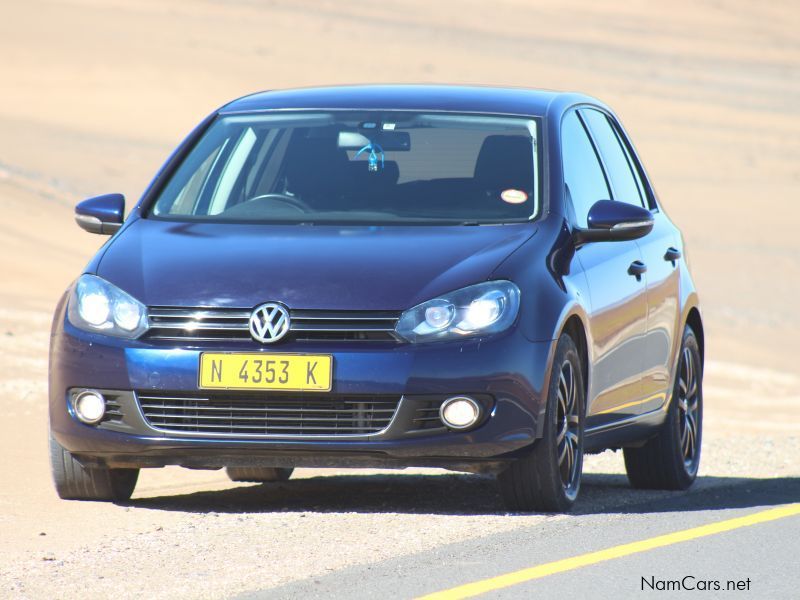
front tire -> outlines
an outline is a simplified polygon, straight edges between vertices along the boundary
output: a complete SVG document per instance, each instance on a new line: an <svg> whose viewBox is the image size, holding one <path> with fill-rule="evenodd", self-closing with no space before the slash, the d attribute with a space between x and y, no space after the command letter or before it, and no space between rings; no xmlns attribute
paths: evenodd
<svg viewBox="0 0 800 600"><path fill-rule="evenodd" d="M641 447L624 449L625 467L632 487L646 489L684 490L691 486L697 475L700 459L702 436L703 401L702 388L702 375L703 367L698 344L694 331L687 325L684 330L677 374L667 417L658 434Z"/></svg>
<svg viewBox="0 0 800 600"><path fill-rule="evenodd" d="M98 466L87 467L79 461L56 441L51 434L49 439L51 468L54 484L59 497L63 499L105 501L125 501L130 499L138 479L139 469L114 469Z"/></svg>
<svg viewBox="0 0 800 600"><path fill-rule="evenodd" d="M498 478L501 494L508 508L513 511L564 512L570 510L578 495L582 473L585 401L585 391L580 357L575 343L568 334L563 334L558 340L549 385L543 437L535 443L528 455L514 461L507 470L499 474Z"/></svg>
<svg viewBox="0 0 800 600"><path fill-rule="evenodd" d="M285 481L289 479L293 471L293 468L265 467L227 467L226 472L230 480L236 482L249 482L260 483Z"/></svg>

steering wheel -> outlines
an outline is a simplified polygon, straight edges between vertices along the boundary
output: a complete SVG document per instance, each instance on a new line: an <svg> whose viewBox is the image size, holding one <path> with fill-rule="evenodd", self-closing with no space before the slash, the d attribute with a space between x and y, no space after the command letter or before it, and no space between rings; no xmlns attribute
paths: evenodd
<svg viewBox="0 0 800 600"><path fill-rule="evenodd" d="M247 200L247 203L259 200L264 200L268 199L277 202L283 203L303 213L308 213L314 211L307 203L296 197L281 193L268 193L251 198Z"/></svg>

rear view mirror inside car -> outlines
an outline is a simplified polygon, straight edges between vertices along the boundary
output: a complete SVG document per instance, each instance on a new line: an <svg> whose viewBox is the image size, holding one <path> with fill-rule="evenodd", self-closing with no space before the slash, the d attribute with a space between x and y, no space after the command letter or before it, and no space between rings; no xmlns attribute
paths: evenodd
<svg viewBox="0 0 800 600"><path fill-rule="evenodd" d="M367 133L363 133L351 131L339 131L337 144L338 148L348 150L359 150L371 144L378 144L383 151L409 151L411 148L409 132L377 130Z"/></svg>

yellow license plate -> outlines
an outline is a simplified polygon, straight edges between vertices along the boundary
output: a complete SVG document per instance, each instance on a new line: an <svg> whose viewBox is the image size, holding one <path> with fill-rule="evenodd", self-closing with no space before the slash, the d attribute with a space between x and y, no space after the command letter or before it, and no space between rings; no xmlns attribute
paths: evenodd
<svg viewBox="0 0 800 600"><path fill-rule="evenodd" d="M200 357L199 374L199 387L207 389L308 391L330 391L332 387L332 357L327 355L274 354L262 353L202 353Z"/></svg>

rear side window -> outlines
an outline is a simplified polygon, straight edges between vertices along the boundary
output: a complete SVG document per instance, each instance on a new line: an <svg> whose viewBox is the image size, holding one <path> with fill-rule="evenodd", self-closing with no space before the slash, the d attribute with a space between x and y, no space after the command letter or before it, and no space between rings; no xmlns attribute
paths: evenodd
<svg viewBox="0 0 800 600"><path fill-rule="evenodd" d="M589 208L598 201L611 199L611 195L596 153L584 127L576 112L572 111L565 116L562 122L561 135L563 172L566 188L567 198L571 200L576 219L576 224L580 227L586 227Z"/></svg>
<svg viewBox="0 0 800 600"><path fill-rule="evenodd" d="M642 184L633 168L626 150L606 115L598 111L589 109L584 109L579 112L588 125L604 163L613 189L614 199L620 201L643 207L645 206Z"/></svg>

